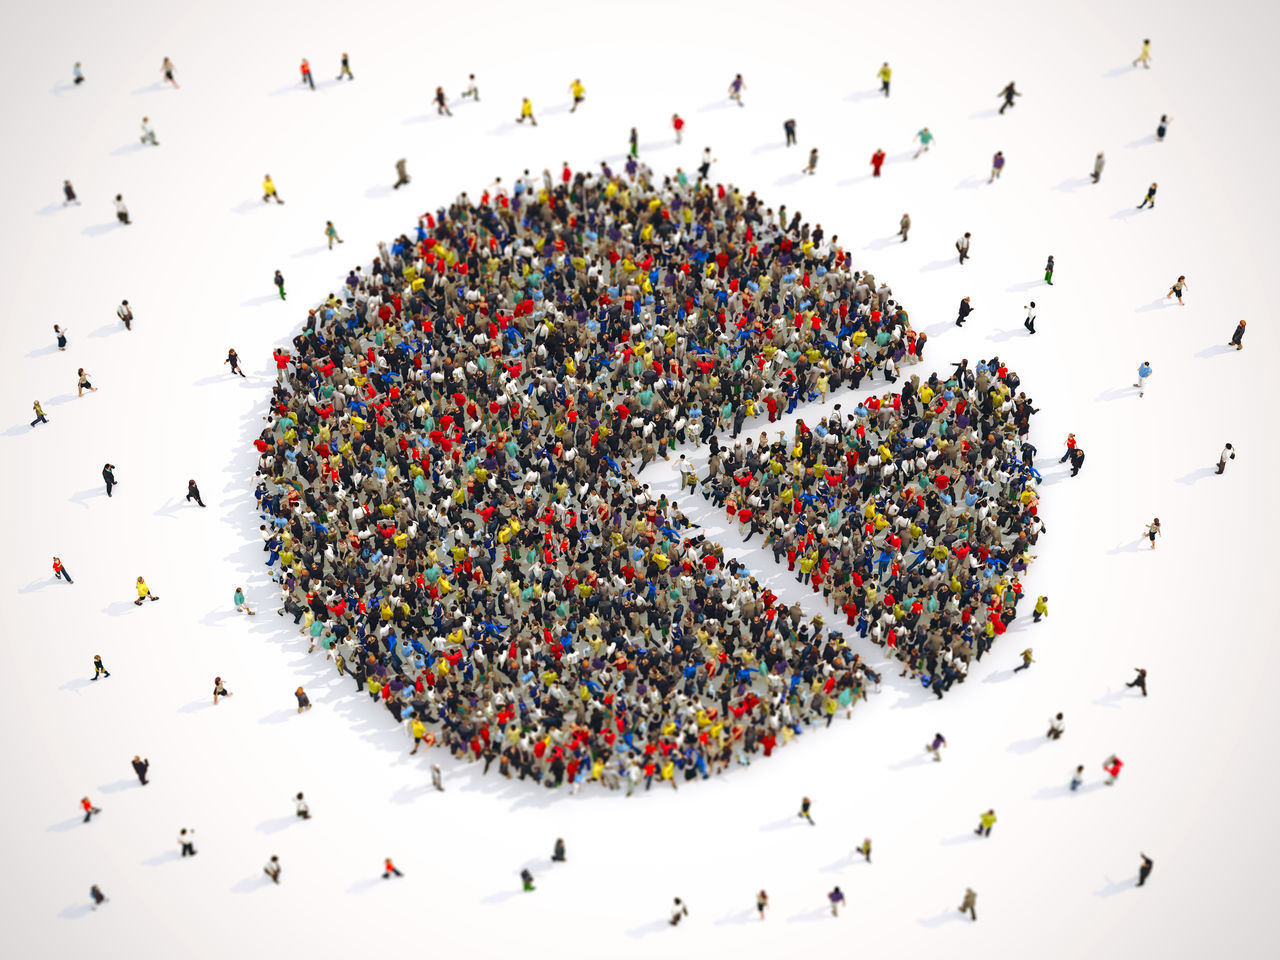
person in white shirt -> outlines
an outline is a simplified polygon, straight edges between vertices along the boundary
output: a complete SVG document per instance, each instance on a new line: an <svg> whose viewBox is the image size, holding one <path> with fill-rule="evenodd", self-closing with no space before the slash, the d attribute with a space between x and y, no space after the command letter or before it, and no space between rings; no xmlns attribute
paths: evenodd
<svg viewBox="0 0 1280 960"><path fill-rule="evenodd" d="M131 223L127 207L123 201L122 194L117 194L113 201L115 206L118 220L122 223L128 225Z"/></svg>
<svg viewBox="0 0 1280 960"><path fill-rule="evenodd" d="M123 300L117 309L117 314L121 321L123 321L127 330L131 330L131 323L133 319L133 315L131 309L127 300Z"/></svg>
<svg viewBox="0 0 1280 960"><path fill-rule="evenodd" d="M1216 471L1217 474L1223 474L1225 470L1226 462L1229 459L1235 460L1235 454L1232 444L1227 443L1221 452Z"/></svg>
<svg viewBox="0 0 1280 960"><path fill-rule="evenodd" d="M1027 315L1024 321L1024 327L1032 334L1036 333L1034 325L1036 317L1036 304L1032 300L1029 305L1024 306L1024 309L1027 310Z"/></svg>

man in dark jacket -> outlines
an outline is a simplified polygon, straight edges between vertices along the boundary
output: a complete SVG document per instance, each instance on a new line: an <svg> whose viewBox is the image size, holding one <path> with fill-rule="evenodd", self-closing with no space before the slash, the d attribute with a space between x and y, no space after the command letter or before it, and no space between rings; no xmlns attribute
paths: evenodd
<svg viewBox="0 0 1280 960"><path fill-rule="evenodd" d="M113 474L114 464L106 463L102 471L102 476L106 485L106 492L108 497L112 496L112 488L117 482Z"/></svg>
<svg viewBox="0 0 1280 960"><path fill-rule="evenodd" d="M1238 324L1228 345L1236 346L1237 351L1242 350L1242 339L1246 330L1246 321L1241 320Z"/></svg>
<svg viewBox="0 0 1280 960"><path fill-rule="evenodd" d="M956 323L957 326L963 326L963 324L973 309L970 304L970 297L965 296L960 303Z"/></svg>
<svg viewBox="0 0 1280 960"><path fill-rule="evenodd" d="M188 491L185 499L188 501L194 499L202 508L206 506L203 502L195 480L189 480Z"/></svg>
<svg viewBox="0 0 1280 960"><path fill-rule="evenodd" d="M1079 446L1073 448L1070 452L1069 458L1071 466L1071 476L1074 477L1079 473L1085 458L1085 454Z"/></svg>
<svg viewBox="0 0 1280 960"><path fill-rule="evenodd" d="M1139 878L1137 886L1143 886L1153 867L1153 861L1143 853L1139 853L1143 861L1139 871Z"/></svg>
<svg viewBox="0 0 1280 960"><path fill-rule="evenodd" d="M142 785L148 785L147 774L149 766L149 759L140 759L136 754L132 761L132 765Z"/></svg>

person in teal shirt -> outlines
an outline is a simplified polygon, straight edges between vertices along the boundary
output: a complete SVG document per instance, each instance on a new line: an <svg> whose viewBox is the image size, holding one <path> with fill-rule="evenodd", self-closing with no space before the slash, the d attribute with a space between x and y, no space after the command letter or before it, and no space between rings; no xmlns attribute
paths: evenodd
<svg viewBox="0 0 1280 960"><path fill-rule="evenodd" d="M924 152L928 151L934 136L927 126L917 132L915 139L919 140L921 145L912 158L918 158Z"/></svg>

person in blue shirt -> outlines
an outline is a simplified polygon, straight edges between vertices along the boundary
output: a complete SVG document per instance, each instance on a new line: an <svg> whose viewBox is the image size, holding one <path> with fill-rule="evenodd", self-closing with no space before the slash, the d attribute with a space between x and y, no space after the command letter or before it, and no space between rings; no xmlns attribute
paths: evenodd
<svg viewBox="0 0 1280 960"><path fill-rule="evenodd" d="M1146 381L1152 373L1152 368L1148 361L1143 361L1138 370L1139 381L1132 384L1139 389L1139 393L1140 399L1144 394Z"/></svg>

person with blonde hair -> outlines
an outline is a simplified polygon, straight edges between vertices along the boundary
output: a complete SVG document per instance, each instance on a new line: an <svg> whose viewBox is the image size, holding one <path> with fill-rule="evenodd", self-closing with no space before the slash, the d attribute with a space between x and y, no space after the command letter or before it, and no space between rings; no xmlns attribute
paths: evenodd
<svg viewBox="0 0 1280 960"><path fill-rule="evenodd" d="M137 577L136 583L137 599L133 602L140 607L143 603L144 599L154 602L161 598L152 594L142 575Z"/></svg>

